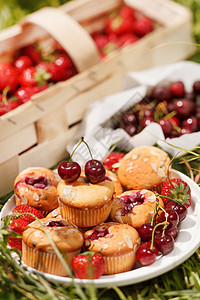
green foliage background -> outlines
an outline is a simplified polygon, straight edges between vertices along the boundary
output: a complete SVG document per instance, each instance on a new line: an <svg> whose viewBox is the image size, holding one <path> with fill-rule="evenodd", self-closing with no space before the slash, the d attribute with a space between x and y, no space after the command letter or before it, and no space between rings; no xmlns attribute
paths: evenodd
<svg viewBox="0 0 200 300"><path fill-rule="evenodd" d="M119 299L128 300L180 300L200 299L200 255L199 250L185 262L171 271L163 275L151 280L142 283L120 288L111 287L106 289L95 289L92 285L83 290L77 286L66 287L62 285L48 283L41 276L31 275L25 271L11 258L10 254L2 243L0 243L0 300L24 300L28 299L35 300L62 300L67 299L71 300L80 299L86 300L89 299L94 300L98 299L103 300ZM52 6L56 7L67 2L66 0L6 0L0 0L0 30L14 24L27 14L35 11L45 6ZM189 8L193 11L193 33L196 43L200 45L200 0L173 0ZM184 165L178 164L179 160L175 160L173 167L189 175L188 170ZM196 53L189 59L200 64L200 47L197 47ZM198 169L200 164L200 159L190 162L192 168ZM4 204L9 195L0 199L0 204ZM188 160L192 157L187 154L184 158Z"/></svg>

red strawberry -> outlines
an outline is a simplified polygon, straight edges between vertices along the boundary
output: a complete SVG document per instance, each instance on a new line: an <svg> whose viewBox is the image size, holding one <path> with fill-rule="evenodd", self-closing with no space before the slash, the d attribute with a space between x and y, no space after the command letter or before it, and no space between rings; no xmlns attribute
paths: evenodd
<svg viewBox="0 0 200 300"><path fill-rule="evenodd" d="M19 73L20 73L26 69L28 67L32 66L32 59L31 61L30 57L26 56L20 56L14 63L14 65L16 69L18 72Z"/></svg>
<svg viewBox="0 0 200 300"><path fill-rule="evenodd" d="M48 80L51 76L52 75L44 70L45 69L33 67L28 67L20 74L20 78L19 79L21 86L25 87L25 86L29 87L33 87L46 84Z"/></svg>
<svg viewBox="0 0 200 300"><path fill-rule="evenodd" d="M20 105L22 104L20 100L19 102L19 99L15 98L16 97L8 98L7 99L7 94L6 96L8 90L6 91L7 88L5 88L2 95L1 93L0 96L0 116L16 108Z"/></svg>
<svg viewBox="0 0 200 300"><path fill-rule="evenodd" d="M163 200L165 204L172 200L176 202L180 203L188 207L191 205L191 190L189 186L186 182L179 178L174 178L165 183L162 188L161 193L162 196L168 196L169 198L162 197L162 201Z"/></svg>
<svg viewBox="0 0 200 300"><path fill-rule="evenodd" d="M8 245L12 248L13 248L17 249L22 250L22 238L9 237Z"/></svg>
<svg viewBox="0 0 200 300"><path fill-rule="evenodd" d="M97 34L94 36L94 40L100 52L109 42L109 39L107 35L103 34Z"/></svg>
<svg viewBox="0 0 200 300"><path fill-rule="evenodd" d="M51 77L50 81L55 82L56 82L68 79L69 78L76 74L76 71L74 75L72 70L73 64L71 60L68 55L64 54L61 54L60 56L56 58L54 62L51 64L50 69Z"/></svg>
<svg viewBox="0 0 200 300"><path fill-rule="evenodd" d="M31 213L36 216L36 217L40 219L45 217L43 215L39 210L38 210L35 208L28 205L20 205L16 206L13 210L12 213ZM29 223L34 222L35 218L29 215L23 215L18 218L24 220Z"/></svg>
<svg viewBox="0 0 200 300"><path fill-rule="evenodd" d="M30 44L30 45L23 47L25 48L20 49L20 53L21 55L30 57L33 63L35 64L39 63L42 59L42 58L39 48L37 44Z"/></svg>
<svg viewBox="0 0 200 300"><path fill-rule="evenodd" d="M28 222L25 220L20 218L16 220L14 220L12 221L10 226L11 230L12 230L17 233L22 234L23 232L30 222Z"/></svg>
<svg viewBox="0 0 200 300"><path fill-rule="evenodd" d="M134 9L126 5L124 5L120 10L119 15L123 17L124 18L128 18L132 20L132 22L135 18L135 14Z"/></svg>
<svg viewBox="0 0 200 300"><path fill-rule="evenodd" d="M139 38L133 33L127 33L125 34L124 34L120 36L119 35L118 42L119 46L125 46L133 43L139 40Z"/></svg>
<svg viewBox="0 0 200 300"><path fill-rule="evenodd" d="M20 88L16 90L15 95L20 102L23 103L24 103L30 100L33 95L42 91L48 88L48 84L45 84L45 85L33 87L20 87Z"/></svg>
<svg viewBox="0 0 200 300"><path fill-rule="evenodd" d="M98 279L104 273L105 269L105 261L102 255L100 254L88 251L81 254L77 255L73 258L72 264L72 268L74 273L77 278L82 279Z"/></svg>
<svg viewBox="0 0 200 300"><path fill-rule="evenodd" d="M140 37L141 37L147 34L148 33L150 33L153 29L153 24L151 20L151 19L148 18L144 16L139 19L135 20L133 24L133 29L134 33Z"/></svg>
<svg viewBox="0 0 200 300"><path fill-rule="evenodd" d="M0 89L1 93L6 87L9 87L9 92L13 92L16 88L18 85L18 73L15 68L11 65L7 63L2 63L4 62L0 63Z"/></svg>
<svg viewBox="0 0 200 300"><path fill-rule="evenodd" d="M103 165L108 168L108 169L112 171L117 172L118 168L119 168L119 164L120 160L124 157L124 154L119 152L111 152L104 160Z"/></svg>
<svg viewBox="0 0 200 300"><path fill-rule="evenodd" d="M115 17L111 17L107 20L106 27L105 29L107 34L116 33L114 34L120 35L125 33L132 32L133 30L133 24L132 20L128 18L125 18L119 15Z"/></svg>

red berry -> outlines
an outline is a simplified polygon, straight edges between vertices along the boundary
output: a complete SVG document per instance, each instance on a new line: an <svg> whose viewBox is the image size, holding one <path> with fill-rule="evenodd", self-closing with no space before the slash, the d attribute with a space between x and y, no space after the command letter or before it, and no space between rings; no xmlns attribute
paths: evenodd
<svg viewBox="0 0 200 300"><path fill-rule="evenodd" d="M133 22L135 18L135 13L133 8L129 6L125 5L120 9L119 14L119 15L123 17L124 18L128 18L132 20Z"/></svg>
<svg viewBox="0 0 200 300"><path fill-rule="evenodd" d="M164 133L165 137L166 137L170 136L171 132L172 132L173 128L172 124L169 119L168 119L162 118L164 119L160 119L158 123L160 124Z"/></svg>
<svg viewBox="0 0 200 300"><path fill-rule="evenodd" d="M20 56L14 63L14 65L16 69L18 72L19 73L20 73L26 69L28 67L32 66L32 59L31 61L30 57L26 56Z"/></svg>
<svg viewBox="0 0 200 300"><path fill-rule="evenodd" d="M162 196L168 196L168 198L162 197L162 201L163 200L165 204L171 200L172 200L181 204L185 205L186 207L190 206L191 202L191 190L189 186L186 182L179 178L174 178L165 183L162 188L161 193Z"/></svg>
<svg viewBox="0 0 200 300"><path fill-rule="evenodd" d="M194 116L192 116L186 119L181 123L181 127L186 129L187 128L189 130L191 130L191 132L194 132L198 130L198 119Z"/></svg>
<svg viewBox="0 0 200 300"><path fill-rule="evenodd" d="M137 135L137 126L129 124L130 125L126 125L124 128L124 129L131 137L135 135L136 133Z"/></svg>
<svg viewBox="0 0 200 300"><path fill-rule="evenodd" d="M10 226L11 230L15 231L17 233L22 234L26 227L28 226L29 222L28 222L23 219L22 219L18 218L20 219L14 220L12 221Z"/></svg>
<svg viewBox="0 0 200 300"><path fill-rule="evenodd" d="M107 20L106 27L105 29L107 34L116 33L114 34L121 35L130 32L132 32L132 20L128 18L125 18L121 16L117 15L116 17L112 17Z"/></svg>
<svg viewBox="0 0 200 300"><path fill-rule="evenodd" d="M103 34L98 34L94 36L94 40L100 52L101 51L102 51L105 46L109 43L109 39L107 35Z"/></svg>
<svg viewBox="0 0 200 300"><path fill-rule="evenodd" d="M35 64L39 63L42 59L40 51L38 48L37 44L31 44L27 46L26 46L20 50L20 54L24 56L24 55L30 57L33 63Z"/></svg>
<svg viewBox="0 0 200 300"><path fill-rule="evenodd" d="M142 37L147 34L150 33L153 29L153 24L152 20L144 16L139 19L135 20L133 24L133 29L134 33L140 37Z"/></svg>
<svg viewBox="0 0 200 300"><path fill-rule="evenodd" d="M90 160L86 162L85 167L85 175L88 181L95 184L100 182L104 179L105 175L105 169L103 165L100 161L96 160Z"/></svg>
<svg viewBox="0 0 200 300"><path fill-rule="evenodd" d="M72 263L72 268L74 273L77 278L82 279L98 279L104 273L105 269L105 261L102 255L97 253L91 252L86 252L81 254L74 257Z"/></svg>
<svg viewBox="0 0 200 300"><path fill-rule="evenodd" d="M174 248L174 240L172 236L167 234L164 234L164 237L163 234L156 234L154 238L154 242L156 246L161 253L165 255L171 252Z"/></svg>
<svg viewBox="0 0 200 300"><path fill-rule="evenodd" d="M20 75L20 76L19 80L22 87L35 87L37 86L46 84L48 80L51 76L52 75L42 68L30 67L28 68L26 68Z"/></svg>
<svg viewBox="0 0 200 300"><path fill-rule="evenodd" d="M81 173L81 169L80 165L76 162L72 162L64 161L60 163L58 167L58 173L60 177L64 180L67 180L68 182L72 182L76 181L79 177Z"/></svg>
<svg viewBox="0 0 200 300"><path fill-rule="evenodd" d="M20 102L24 103L30 100L33 95L42 91L48 88L48 85L46 84L42 86L30 87L20 87L20 88L16 90L15 95L18 99Z"/></svg>
<svg viewBox="0 0 200 300"><path fill-rule="evenodd" d="M156 260L156 257L158 253L157 247L156 249L155 245L153 249L150 248L151 243L147 242L143 244L138 248L136 256L136 260L142 265L145 266L153 264Z"/></svg>
<svg viewBox="0 0 200 300"><path fill-rule="evenodd" d="M108 169L112 171L117 172L121 160L124 156L124 154L119 152L112 152L104 159L103 164L104 166L108 168Z"/></svg>
<svg viewBox="0 0 200 300"><path fill-rule="evenodd" d="M159 215L157 219L157 223L161 223L165 221L166 221L173 225L173 226L177 226L179 222L179 217L177 212L171 209L167 208L166 208L164 213L164 211Z"/></svg>
<svg viewBox="0 0 200 300"><path fill-rule="evenodd" d="M171 83L170 87L170 91L173 96L176 97L183 97L185 93L185 89L184 85L182 81L179 81Z"/></svg>
<svg viewBox="0 0 200 300"><path fill-rule="evenodd" d="M171 95L170 91L168 87L159 85L159 86L154 87L151 92L151 96L150 94L152 100L167 101L168 103L171 99Z"/></svg>
<svg viewBox="0 0 200 300"><path fill-rule="evenodd" d="M166 208L169 208L177 212L179 216L179 220L180 222L185 219L185 218L187 214L187 209L185 205L180 204L173 201L169 201L166 205Z"/></svg>
<svg viewBox="0 0 200 300"><path fill-rule="evenodd" d="M0 92L1 92L7 87L9 87L9 92L12 92L17 88L18 84L18 73L16 69L11 65L7 63L2 63L4 62L0 63Z"/></svg>
<svg viewBox="0 0 200 300"><path fill-rule="evenodd" d="M177 113L177 117L181 119L184 119L191 116L194 113L195 109L195 104L194 102L189 100L185 98L181 99L180 99L176 101L175 102L175 106L174 108Z"/></svg>
<svg viewBox="0 0 200 300"><path fill-rule="evenodd" d="M15 249L22 250L22 238L9 237L8 244L10 247Z"/></svg>
<svg viewBox="0 0 200 300"><path fill-rule="evenodd" d="M143 241L150 241L152 238L152 234L154 227L154 226L149 223L145 223L143 224L138 228L138 232L140 236Z"/></svg>
<svg viewBox="0 0 200 300"><path fill-rule="evenodd" d="M19 205L15 207L12 211L12 213L31 213L36 216L36 217L40 219L44 218L43 214L37 209L28 205ZM29 215L23 215L19 217L19 219L24 220L29 223L33 222L34 220L35 222L35 218L33 216Z"/></svg>
<svg viewBox="0 0 200 300"><path fill-rule="evenodd" d="M193 90L195 94L199 95L200 93L200 81L198 80L199 81L195 81L193 84Z"/></svg>
<svg viewBox="0 0 200 300"><path fill-rule="evenodd" d="M128 113L124 115L123 120L124 125L131 125L129 124L133 125L136 125L137 123L137 118L135 114L131 113Z"/></svg>
<svg viewBox="0 0 200 300"><path fill-rule="evenodd" d="M123 46L124 46L134 43L140 39L133 33L126 33L122 35L121 34L118 38L118 41L117 42L120 47Z"/></svg>

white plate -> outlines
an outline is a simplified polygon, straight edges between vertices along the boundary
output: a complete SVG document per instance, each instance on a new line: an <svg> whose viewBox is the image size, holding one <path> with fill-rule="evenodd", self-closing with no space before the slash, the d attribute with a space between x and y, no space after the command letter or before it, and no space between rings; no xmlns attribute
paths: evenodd
<svg viewBox="0 0 200 300"><path fill-rule="evenodd" d="M174 250L170 254L163 256L159 256L154 264L150 266L144 267L140 267L136 268L131 271L114 275L105 275L98 279L93 281L96 287L100 288L110 286L121 286L125 285L134 284L140 282L151 279L164 273L171 270L177 266L182 263L187 259L197 250L200 245L200 237L199 233L200 223L200 189L198 185L185 175L177 171L173 171L172 177L180 177L189 184L191 189L192 195L192 204L188 210L188 214L185 220L182 221L179 230L179 234L176 240ZM35 272L40 274L44 276L47 280L69 285L72 281L72 279L68 277L64 277L56 276L38 271L29 267L26 268L31 272ZM12 196L4 206L1 212L0 219L10 213L15 206L14 196ZM83 286L91 280L85 280L75 279L73 280Z"/></svg>

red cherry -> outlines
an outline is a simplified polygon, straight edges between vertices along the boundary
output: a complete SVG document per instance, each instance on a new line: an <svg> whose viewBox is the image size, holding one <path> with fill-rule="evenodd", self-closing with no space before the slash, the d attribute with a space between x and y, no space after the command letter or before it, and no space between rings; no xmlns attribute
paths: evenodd
<svg viewBox="0 0 200 300"><path fill-rule="evenodd" d="M131 124L136 125L137 123L137 119L136 115L132 113L127 113L129 114L125 114L123 118L123 121L124 125L128 125Z"/></svg>
<svg viewBox="0 0 200 300"><path fill-rule="evenodd" d="M136 256L136 260L142 265L145 266L153 264L156 260L156 255L157 257L158 251L157 249L154 245L153 249L150 249L150 247L151 243L147 242L143 244L138 248Z"/></svg>
<svg viewBox="0 0 200 300"><path fill-rule="evenodd" d="M198 80L199 81L195 81L193 84L193 90L195 94L199 95L200 93L200 81Z"/></svg>
<svg viewBox="0 0 200 300"><path fill-rule="evenodd" d="M166 137L170 136L171 132L172 132L173 128L172 124L169 119L160 119L162 120L158 120L160 121L158 122L161 126L165 136Z"/></svg>
<svg viewBox="0 0 200 300"><path fill-rule="evenodd" d="M172 225L177 226L179 222L179 217L177 212L171 209L167 208L166 210L165 208L165 212L163 211L159 216L157 219L157 223L161 223L165 221L166 221L166 216L167 218L167 222L171 223Z"/></svg>
<svg viewBox="0 0 200 300"><path fill-rule="evenodd" d="M194 132L198 130L198 119L194 116L192 116L188 118L183 121L181 125L182 125L182 127L186 129L186 128L190 130L190 129Z"/></svg>
<svg viewBox="0 0 200 300"><path fill-rule="evenodd" d="M150 123L155 121L154 120L152 117L146 117L142 119L141 123L141 127L144 128L150 124Z"/></svg>
<svg viewBox="0 0 200 300"><path fill-rule="evenodd" d="M186 206L183 205L175 202L173 201L171 201L167 203L166 208L167 209L171 209L177 212L179 216L179 222L180 222L185 219L185 218L187 214L187 210Z"/></svg>
<svg viewBox="0 0 200 300"><path fill-rule="evenodd" d="M90 160L86 162L85 167L85 175L88 181L95 184L100 182L104 179L105 175L105 169L103 165L100 161L96 160Z"/></svg>
<svg viewBox="0 0 200 300"><path fill-rule="evenodd" d="M156 246L161 253L165 255L171 252L174 248L174 240L172 236L167 234L164 235L164 236L161 234L156 234L154 238L154 242Z"/></svg>
<svg viewBox="0 0 200 300"><path fill-rule="evenodd" d="M174 239L176 238L178 234L178 230L177 226L175 226L171 224L167 225L167 226L165 230L165 234L171 235ZM158 233L162 234L164 226L165 225L161 225L156 228L156 233L155 231L156 235Z"/></svg>
<svg viewBox="0 0 200 300"><path fill-rule="evenodd" d="M140 236L143 241L150 241L152 238L152 234L154 227L154 226L149 223L145 223L143 224L139 227L138 232Z"/></svg>
<svg viewBox="0 0 200 300"><path fill-rule="evenodd" d="M68 182L72 182L76 181L79 177L81 173L81 169L80 165L76 162L72 162L64 161L60 163L58 167L58 173L60 177L64 180L67 180Z"/></svg>
<svg viewBox="0 0 200 300"><path fill-rule="evenodd" d="M177 113L177 117L181 119L184 119L191 116L194 113L195 109L195 104L194 102L184 98L176 101L175 102L175 109Z"/></svg>
<svg viewBox="0 0 200 300"><path fill-rule="evenodd" d="M162 85L154 87L151 93L151 99L156 100L163 101L167 101L168 103L171 99L171 94L169 88L165 86L160 86Z"/></svg>
<svg viewBox="0 0 200 300"><path fill-rule="evenodd" d="M182 81L175 81L177 82L173 82L170 86L170 90L171 94L175 97L183 97L185 93L185 89L184 85Z"/></svg>
<svg viewBox="0 0 200 300"><path fill-rule="evenodd" d="M126 125L124 128L124 129L131 137L135 135L137 132L137 126L133 125L129 124L131 125Z"/></svg>

